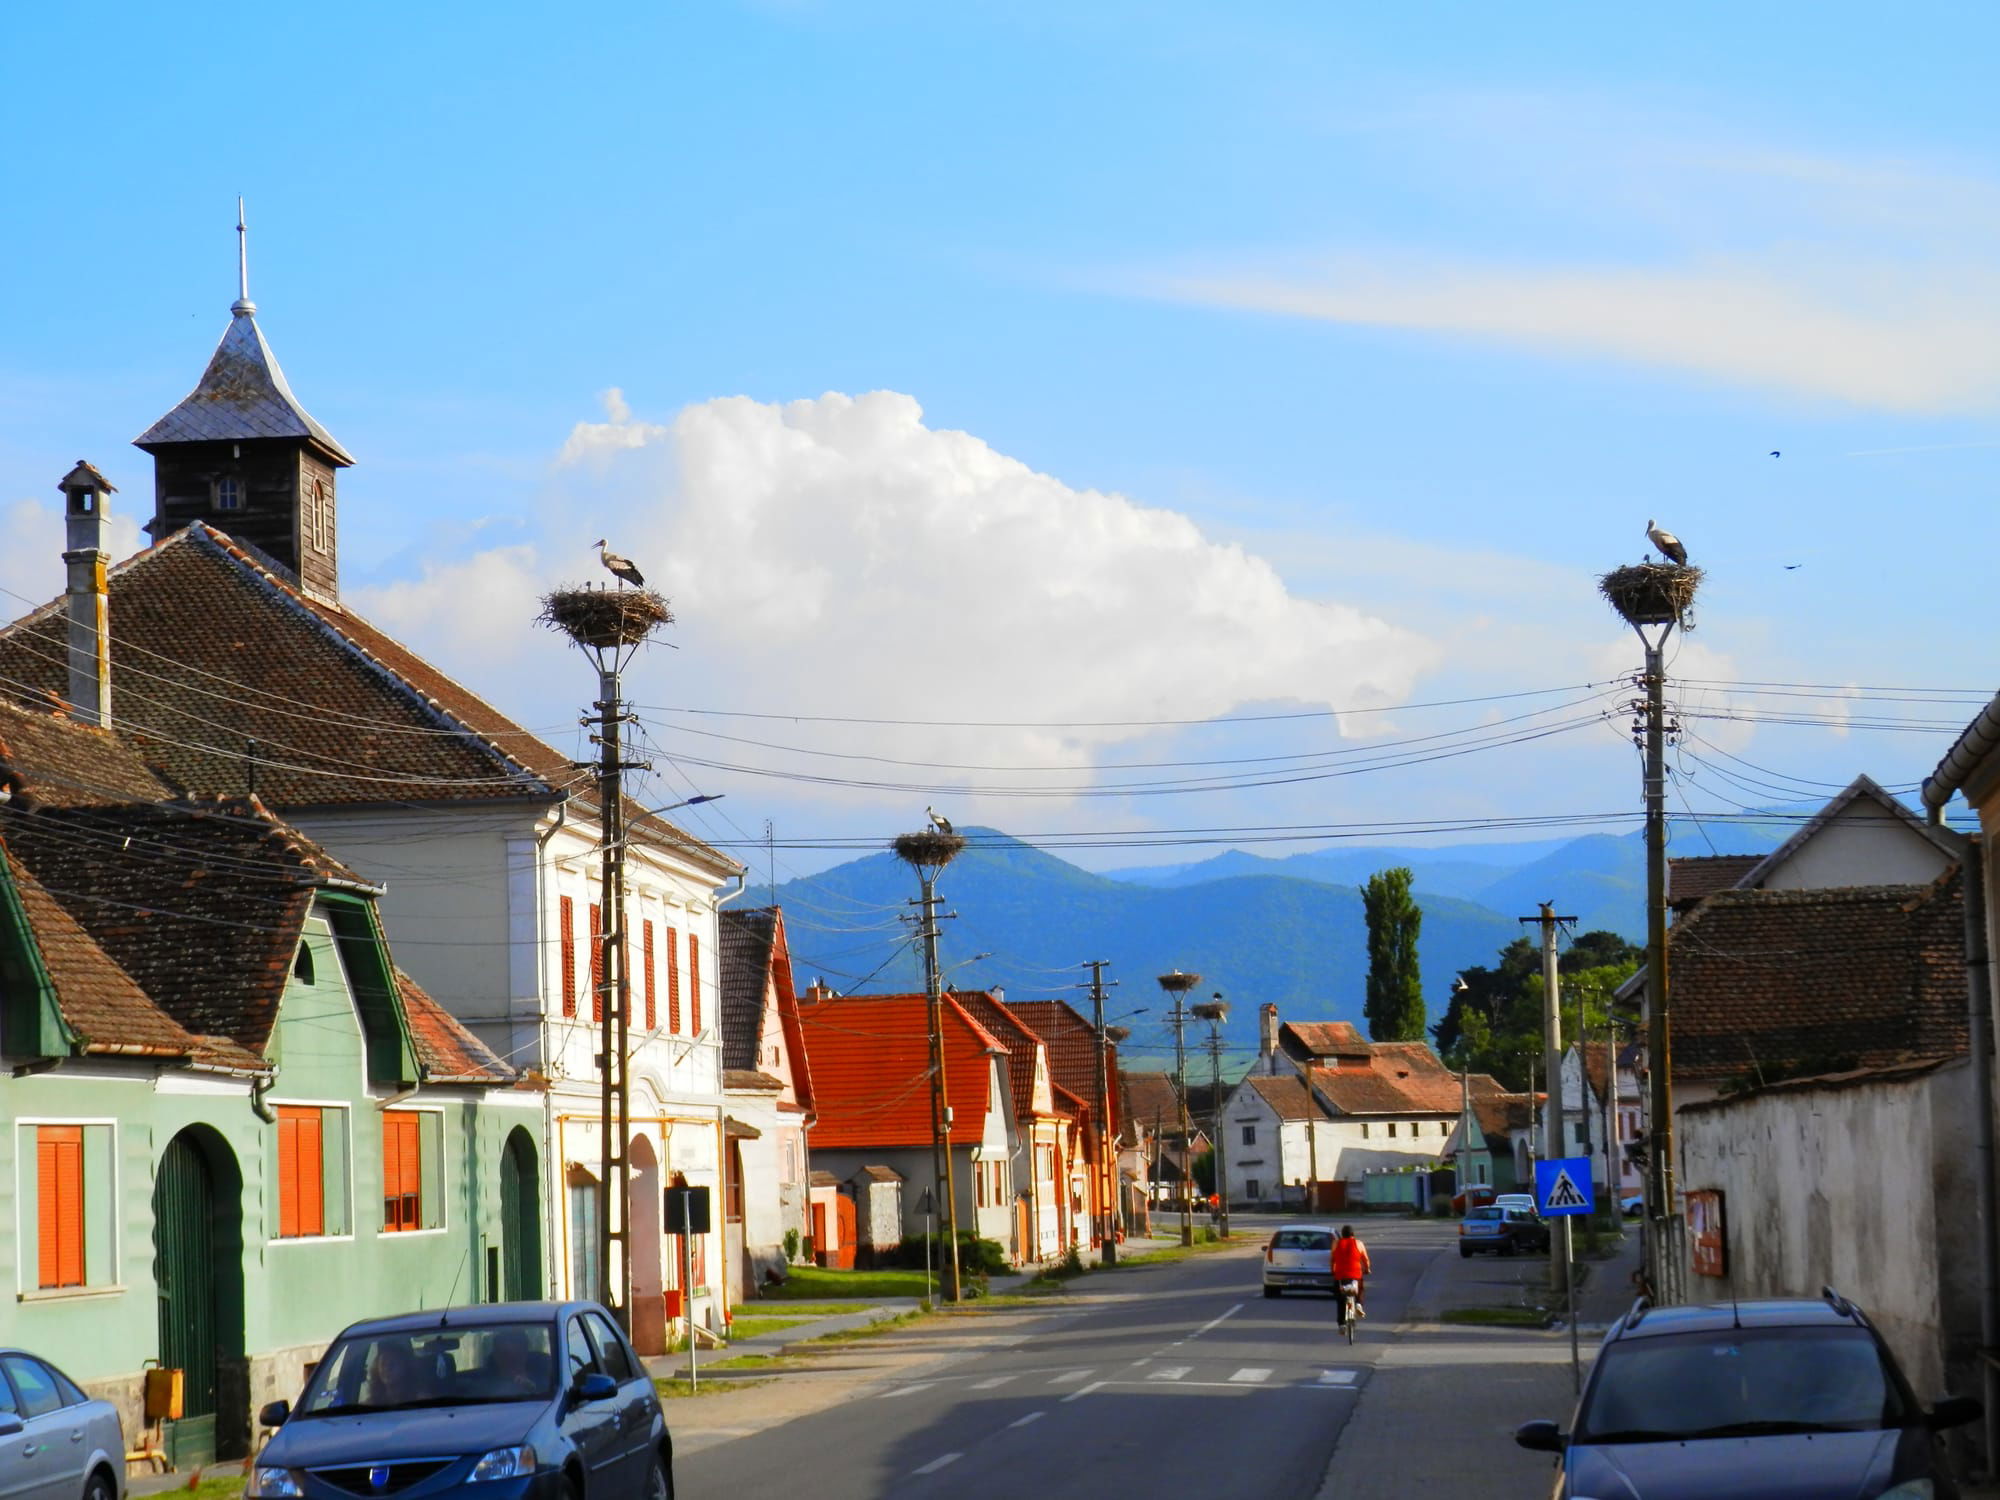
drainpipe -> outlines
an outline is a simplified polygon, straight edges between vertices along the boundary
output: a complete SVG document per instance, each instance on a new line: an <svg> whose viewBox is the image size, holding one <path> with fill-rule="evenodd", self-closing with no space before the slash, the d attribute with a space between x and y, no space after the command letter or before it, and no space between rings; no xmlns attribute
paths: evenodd
<svg viewBox="0 0 2000 1500"><path fill-rule="evenodd" d="M1979 1238L1980 1364L1983 1385L1985 1466L1989 1474L2000 1472L2000 1264L2000 1205L1996 1205L1992 1030L1983 836L1969 835L1962 863L1969 1044L1974 1100L1973 1162L1977 1229Z"/></svg>
<svg viewBox="0 0 2000 1500"><path fill-rule="evenodd" d="M256 1075L251 1078L250 1087L250 1106L257 1117L266 1123L275 1123L278 1118L274 1109L265 1102L265 1096L275 1082L275 1075Z"/></svg>

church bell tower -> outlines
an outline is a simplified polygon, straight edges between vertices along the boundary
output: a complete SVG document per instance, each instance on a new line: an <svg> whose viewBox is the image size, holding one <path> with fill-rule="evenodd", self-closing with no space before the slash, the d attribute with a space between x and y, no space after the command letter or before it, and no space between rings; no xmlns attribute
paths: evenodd
<svg viewBox="0 0 2000 1500"><path fill-rule="evenodd" d="M246 230L239 198L239 297L231 307L232 318L196 388L133 442L155 460L155 507L146 529L156 542L198 520L256 549L286 572L303 591L327 603L338 603L336 500L337 471L354 463L350 455L297 401L255 319L256 307L248 298Z"/></svg>

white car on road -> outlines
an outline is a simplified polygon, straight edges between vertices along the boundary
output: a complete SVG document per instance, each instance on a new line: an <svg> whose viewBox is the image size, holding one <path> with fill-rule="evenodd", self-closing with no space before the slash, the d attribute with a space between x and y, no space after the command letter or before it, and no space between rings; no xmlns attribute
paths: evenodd
<svg viewBox="0 0 2000 1500"><path fill-rule="evenodd" d="M1284 1226L1276 1231L1266 1246L1262 1268L1262 1290L1265 1297L1274 1298L1289 1290L1335 1291L1331 1258L1337 1228L1326 1224L1300 1223Z"/></svg>

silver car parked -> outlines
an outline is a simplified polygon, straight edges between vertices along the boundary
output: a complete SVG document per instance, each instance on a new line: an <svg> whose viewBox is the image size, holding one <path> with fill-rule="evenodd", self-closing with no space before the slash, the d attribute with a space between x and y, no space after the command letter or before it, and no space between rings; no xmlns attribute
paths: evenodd
<svg viewBox="0 0 2000 1500"><path fill-rule="evenodd" d="M32 1500L125 1500L125 1445L118 1413L110 1403L89 1397L74 1381L39 1356L16 1349L0 1349L0 1494Z"/></svg>

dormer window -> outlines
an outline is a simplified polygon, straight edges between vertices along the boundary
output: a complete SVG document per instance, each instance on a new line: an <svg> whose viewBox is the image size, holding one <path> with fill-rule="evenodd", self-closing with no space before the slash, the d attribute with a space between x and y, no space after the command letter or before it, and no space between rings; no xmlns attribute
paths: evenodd
<svg viewBox="0 0 2000 1500"><path fill-rule="evenodd" d="M216 510L222 511L240 511L243 507L243 490L242 481L234 476L224 476L215 481L214 496Z"/></svg>

